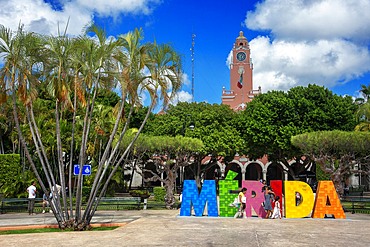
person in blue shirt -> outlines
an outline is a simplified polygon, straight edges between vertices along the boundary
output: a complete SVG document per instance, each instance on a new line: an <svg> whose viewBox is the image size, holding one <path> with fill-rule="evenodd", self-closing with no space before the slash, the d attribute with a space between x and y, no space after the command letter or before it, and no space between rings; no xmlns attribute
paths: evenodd
<svg viewBox="0 0 370 247"><path fill-rule="evenodd" d="M50 207L49 201L52 199L52 195L49 191L48 189L46 195L44 192L43 196L43 200L42 204L43 210L42 212L44 215L46 207ZM48 199L47 193L48 195L49 193L49 200ZM52 213L52 210L49 210L50 213Z"/></svg>

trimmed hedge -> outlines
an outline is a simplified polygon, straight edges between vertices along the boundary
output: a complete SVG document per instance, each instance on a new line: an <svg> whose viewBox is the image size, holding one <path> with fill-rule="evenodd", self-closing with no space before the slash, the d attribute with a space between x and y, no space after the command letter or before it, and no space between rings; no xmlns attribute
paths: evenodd
<svg viewBox="0 0 370 247"><path fill-rule="evenodd" d="M166 191L164 187L154 187L153 190L154 197L155 201L162 202L166 201L165 200Z"/></svg>

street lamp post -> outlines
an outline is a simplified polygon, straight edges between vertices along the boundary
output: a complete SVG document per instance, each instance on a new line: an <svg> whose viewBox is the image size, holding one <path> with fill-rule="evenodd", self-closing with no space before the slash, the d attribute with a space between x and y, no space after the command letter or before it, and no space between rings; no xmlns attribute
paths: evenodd
<svg viewBox="0 0 370 247"><path fill-rule="evenodd" d="M191 118L191 115L189 114L187 114L183 123L182 134L182 136L185 136L187 126L190 130L192 130L193 131L195 127L195 125ZM188 120L190 119L190 124L189 121ZM189 123L189 125L187 124Z"/></svg>

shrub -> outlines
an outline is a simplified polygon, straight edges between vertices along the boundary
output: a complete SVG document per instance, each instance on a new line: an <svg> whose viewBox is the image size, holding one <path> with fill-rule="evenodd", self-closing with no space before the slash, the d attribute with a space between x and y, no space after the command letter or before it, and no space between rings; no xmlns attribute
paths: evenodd
<svg viewBox="0 0 370 247"><path fill-rule="evenodd" d="M128 193L130 193L130 195L140 197L138 196L143 197L149 197L150 195L149 191L145 190L132 190Z"/></svg>
<svg viewBox="0 0 370 247"><path fill-rule="evenodd" d="M164 187L154 187L153 189L154 197L155 201L164 202L165 200L166 191Z"/></svg>

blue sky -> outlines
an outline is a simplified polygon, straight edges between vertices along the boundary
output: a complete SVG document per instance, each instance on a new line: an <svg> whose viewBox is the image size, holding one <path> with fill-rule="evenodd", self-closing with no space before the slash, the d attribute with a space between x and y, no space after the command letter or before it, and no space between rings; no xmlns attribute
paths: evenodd
<svg viewBox="0 0 370 247"><path fill-rule="evenodd" d="M327 87L337 94L358 97L361 84L370 85L370 0L259 0L241 0L237 1L221 0L97 0L93 1L87 0L1 0L0 23L15 30L19 22L24 23L27 30L48 34L56 34L58 22L62 28L70 17L70 25L68 31L71 35L78 35L86 24L92 21L105 29L109 35L114 36L142 27L146 41L171 44L183 56L184 85L176 100L191 101L191 52L192 32L196 35L195 41L194 82L194 101L199 102L220 103L222 87L230 88L228 63L230 51L239 31L243 31L249 42L254 66L254 89L261 85L263 93L272 90L288 90L293 87L313 83Z"/></svg>

